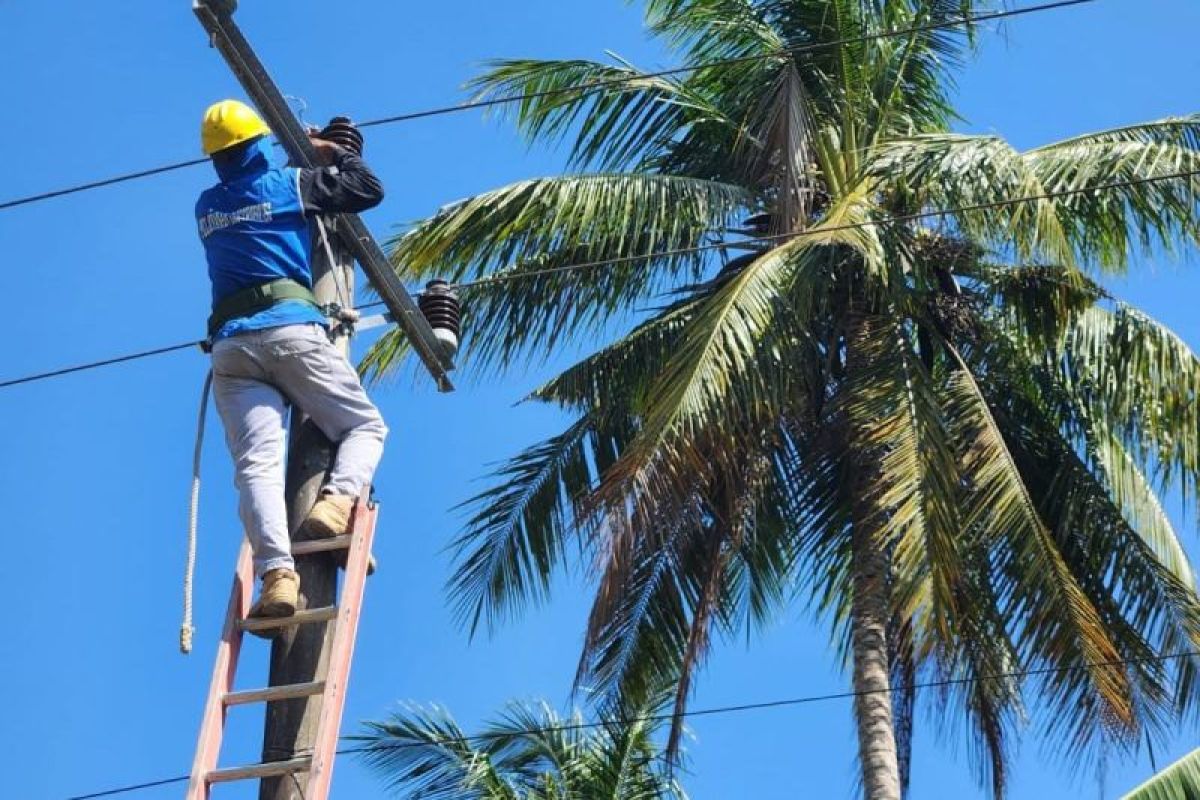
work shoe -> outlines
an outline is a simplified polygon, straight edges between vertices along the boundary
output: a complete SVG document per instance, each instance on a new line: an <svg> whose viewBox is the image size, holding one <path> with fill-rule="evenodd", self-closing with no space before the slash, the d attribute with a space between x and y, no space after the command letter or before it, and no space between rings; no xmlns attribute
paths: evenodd
<svg viewBox="0 0 1200 800"><path fill-rule="evenodd" d="M263 575L259 598L249 611L248 618L257 619L294 616L298 601L299 577L295 571L284 568L278 568L269 571ZM271 629L260 634L266 638L274 638L281 629Z"/></svg>
<svg viewBox="0 0 1200 800"><path fill-rule="evenodd" d="M311 538L325 538L348 534L350 528L350 524L355 498L341 495L325 494L314 505L302 524L302 529L306 531Z"/></svg>
<svg viewBox="0 0 1200 800"><path fill-rule="evenodd" d="M329 538L349 534L351 527L351 519L355 502L355 497L330 494L324 494L314 505L300 527L300 531L308 538ZM345 568L348 557L348 549L333 551L334 559L340 567ZM377 565L375 558L371 553L368 563L367 575L374 574Z"/></svg>

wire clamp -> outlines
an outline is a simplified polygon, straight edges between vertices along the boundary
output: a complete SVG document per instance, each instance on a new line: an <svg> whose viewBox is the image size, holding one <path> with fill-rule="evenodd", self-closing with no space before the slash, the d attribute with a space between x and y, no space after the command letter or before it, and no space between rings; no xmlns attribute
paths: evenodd
<svg viewBox="0 0 1200 800"><path fill-rule="evenodd" d="M338 303L334 302L320 306L320 310L323 315L334 322L329 329L329 334L331 341L343 336L353 336L355 332L355 326L362 316L357 309L343 307Z"/></svg>

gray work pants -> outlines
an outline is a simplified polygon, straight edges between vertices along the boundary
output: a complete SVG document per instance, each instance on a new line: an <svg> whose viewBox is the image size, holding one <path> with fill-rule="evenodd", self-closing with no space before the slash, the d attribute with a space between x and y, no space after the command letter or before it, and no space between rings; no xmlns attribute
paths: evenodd
<svg viewBox="0 0 1200 800"><path fill-rule="evenodd" d="M357 497L369 483L380 458L387 429L377 409L368 398L352 365L329 341L324 330L316 324L300 324L243 333L218 341L213 348L214 396L234 463L241 519L252 546L257 576L276 568L293 568L284 491L285 415L288 402L308 415L327 437L338 446L335 463L322 492Z"/></svg>

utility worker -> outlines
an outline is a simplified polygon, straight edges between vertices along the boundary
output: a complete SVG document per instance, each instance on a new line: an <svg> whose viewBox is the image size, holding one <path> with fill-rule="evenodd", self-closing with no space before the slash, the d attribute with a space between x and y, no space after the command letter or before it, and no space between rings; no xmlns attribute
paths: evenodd
<svg viewBox="0 0 1200 800"><path fill-rule="evenodd" d="M288 403L307 414L338 448L336 459L319 499L302 525L311 537L346 534L354 501L370 482L380 458L387 430L380 414L366 394L354 369L328 338L325 319L312 294L310 218L315 214L362 211L378 205L384 195L380 181L354 152L314 136L312 140L322 167L311 169L273 165L267 137L271 132L254 110L239 101L226 100L210 106L201 125L202 149L212 160L220 182L201 194L194 210L212 284L212 313L208 322L214 377L214 395L235 467L241 519L253 549L256 574L262 582L259 598L249 613L255 617L289 616L295 612L300 582L292 560L284 491L285 414Z"/></svg>

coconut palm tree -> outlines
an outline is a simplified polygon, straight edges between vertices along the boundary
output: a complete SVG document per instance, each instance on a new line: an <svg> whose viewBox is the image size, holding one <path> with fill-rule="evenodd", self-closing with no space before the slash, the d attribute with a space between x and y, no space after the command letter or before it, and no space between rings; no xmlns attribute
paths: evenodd
<svg viewBox="0 0 1200 800"><path fill-rule="evenodd" d="M445 710L438 707L410 709L394 714L385 722L366 723L370 733L353 738L361 743L360 755L386 783L392 794L412 800L686 800L686 794L672 775L652 735L659 724L646 707L630 707L627 714L603 713L597 722L587 724L579 713L564 718L546 704L510 703L498 719L479 734L468 736Z"/></svg>
<svg viewBox="0 0 1200 800"><path fill-rule="evenodd" d="M931 709L950 720L965 718L982 781L1003 795L1008 748L1031 696L1045 730L1073 758L1160 729L1198 701L1197 660L1168 657L1200 646L1200 611L1192 571L1158 496L1169 485L1200 489L1200 361L1170 330L1107 294L1097 277L1200 240L1200 116L1166 119L1018 151L999 138L951 134L953 70L972 45L972 25L955 24L981 7L968 0L646 0L648 27L678 54L687 72L656 76L625 62L515 60L496 63L473 84L481 99L515 99L508 111L531 140L569 145L569 174L520 182L442 208L392 243L398 270L471 282L466 362L482 370L513 368L569 342L602 342L595 352L531 394L576 416L568 429L514 457L475 500L449 588L472 632L548 597L555 572L576 552L596 568L596 592L578 677L605 698L639 692L670 676L681 714L714 632L761 625L792 602L809 603L829 622L852 677L864 794L872 800L898 799L904 785L917 682L948 681ZM405 344L393 333L370 350L363 367L378 377L399 364Z"/></svg>

